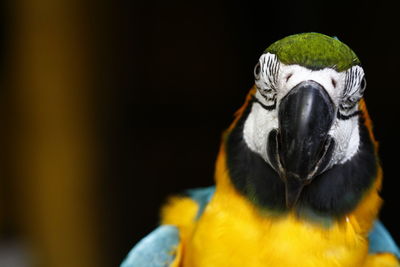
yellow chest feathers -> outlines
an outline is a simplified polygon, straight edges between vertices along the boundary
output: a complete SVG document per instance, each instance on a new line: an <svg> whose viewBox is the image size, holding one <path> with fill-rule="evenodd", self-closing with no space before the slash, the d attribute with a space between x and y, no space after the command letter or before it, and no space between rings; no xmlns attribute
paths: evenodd
<svg viewBox="0 0 400 267"><path fill-rule="evenodd" d="M246 266L250 267L269 266L294 266L298 267L323 266L363 266L368 252L368 245L365 235L365 231L359 224L355 216L351 215L341 222L334 223L328 227L298 219L292 214L277 216L261 214L252 204L239 197L234 197L226 192L221 193L217 191L199 220L194 219L198 208L194 201L187 198L177 199L164 208L163 223L177 225L180 230L180 257L178 267L225 267Z"/></svg>
<svg viewBox="0 0 400 267"><path fill-rule="evenodd" d="M245 203L240 204L231 199L225 199L216 195L200 219L187 234L183 243L183 267L242 266L254 267L263 266L352 266L362 266L368 249L367 241L359 234L357 223L351 218L326 228L310 223L300 221L291 215L280 217L273 217L258 214L256 210L248 207Z"/></svg>

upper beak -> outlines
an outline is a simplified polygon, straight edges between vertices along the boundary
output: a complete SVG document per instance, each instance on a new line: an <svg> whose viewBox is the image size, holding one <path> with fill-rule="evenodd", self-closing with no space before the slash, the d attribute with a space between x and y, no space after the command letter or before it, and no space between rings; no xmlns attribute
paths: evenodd
<svg viewBox="0 0 400 267"><path fill-rule="evenodd" d="M286 203L288 207L292 207L298 200L301 192L305 185L309 183L319 172L323 171L330 160L333 145L333 140L328 134L334 120L336 112L335 106L330 97L325 90L319 83L310 80L299 83L281 100L279 107L279 129L276 135L277 152L278 156L277 160L279 172L281 177L285 183L286 189Z"/></svg>

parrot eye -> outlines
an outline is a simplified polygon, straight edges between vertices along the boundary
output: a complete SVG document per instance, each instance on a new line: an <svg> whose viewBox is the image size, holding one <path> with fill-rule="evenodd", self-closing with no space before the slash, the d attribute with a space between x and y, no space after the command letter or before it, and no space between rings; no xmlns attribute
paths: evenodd
<svg viewBox="0 0 400 267"><path fill-rule="evenodd" d="M259 80L260 78L260 74L261 70L260 63L258 62L255 67L254 70L254 75L256 80Z"/></svg>
<svg viewBox="0 0 400 267"><path fill-rule="evenodd" d="M359 66L354 66L346 72L345 84L345 88L343 94L342 100L340 106L341 113L344 113L344 115L349 115L347 114L353 113L353 109L363 96L364 92L366 88L366 81L363 69Z"/></svg>
<svg viewBox="0 0 400 267"><path fill-rule="evenodd" d="M277 91L276 87L277 87L278 78L280 66L280 63L276 55L269 53L265 53L267 54L263 54L254 69L254 73L256 81L255 82L257 88L259 92L264 98L268 105L272 107L276 104Z"/></svg>
<svg viewBox="0 0 400 267"><path fill-rule="evenodd" d="M365 76L364 76L361 82L360 87L360 92L363 94L366 88L366 84L367 85Z"/></svg>

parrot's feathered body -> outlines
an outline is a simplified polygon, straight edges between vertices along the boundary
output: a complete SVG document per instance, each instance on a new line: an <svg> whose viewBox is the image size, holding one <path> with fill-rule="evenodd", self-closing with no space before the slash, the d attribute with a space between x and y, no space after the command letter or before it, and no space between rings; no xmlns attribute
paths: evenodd
<svg viewBox="0 0 400 267"><path fill-rule="evenodd" d="M320 266L399 266L400 251L377 217L381 202L379 195L382 179L382 173L377 154L377 145L372 132L372 125L362 95L365 88L364 73L354 52L335 38L315 33L307 33L287 37L271 45L261 57L255 69L256 84L249 93L243 106L236 114L235 120L224 135L217 161L215 175L216 187L189 191L184 195L171 198L162 211L162 226L138 244L129 255L123 266L228 267L295 266L299 267Z"/></svg>

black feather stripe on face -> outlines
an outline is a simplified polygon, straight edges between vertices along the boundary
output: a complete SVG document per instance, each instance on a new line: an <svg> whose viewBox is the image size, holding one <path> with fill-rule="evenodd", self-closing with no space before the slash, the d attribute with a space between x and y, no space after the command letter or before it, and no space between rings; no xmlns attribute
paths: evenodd
<svg viewBox="0 0 400 267"><path fill-rule="evenodd" d="M357 110L352 113L348 115L345 115L341 114L338 110L337 114L337 118L340 120L346 120L350 119L355 116L359 115L362 113L358 110Z"/></svg>
<svg viewBox="0 0 400 267"><path fill-rule="evenodd" d="M369 135L368 130L364 124L364 118L360 114L359 121L360 143L359 151L351 159L344 163L336 165L316 177L313 182L305 187L295 208L298 212L306 211L319 216L341 218L356 208L365 193L373 184L377 175L378 160L375 155L375 149ZM285 187L283 182L279 176L263 158L258 154L249 149L243 137L243 127L255 100L253 99L246 108L235 126L225 139L225 144L227 156L227 165L232 182L238 191L244 195L249 199L258 207L265 210L273 212L288 212L285 203Z"/></svg>

